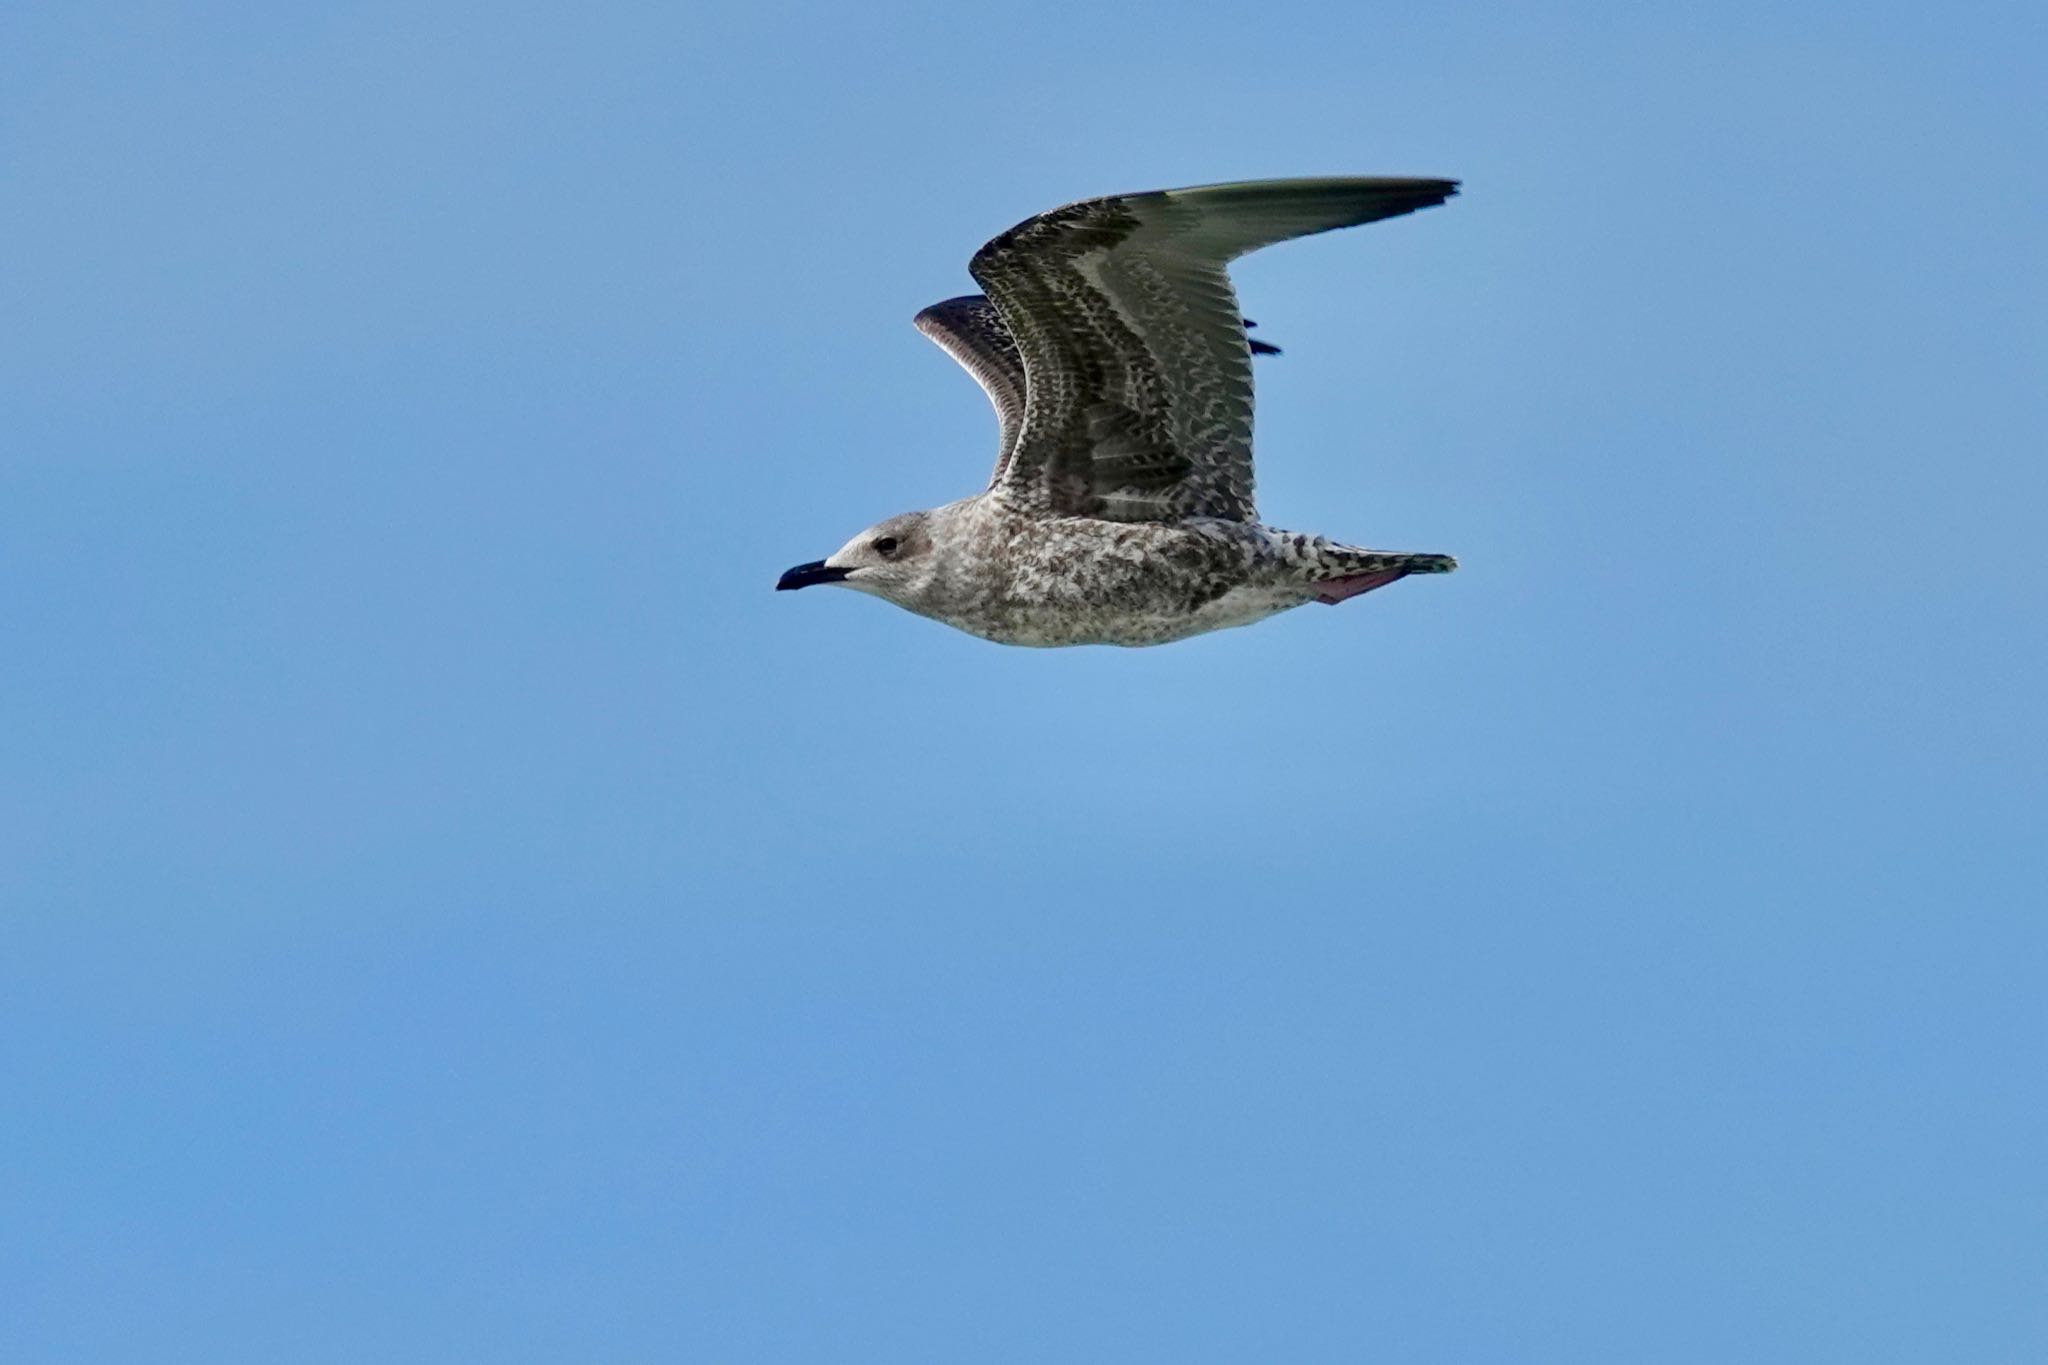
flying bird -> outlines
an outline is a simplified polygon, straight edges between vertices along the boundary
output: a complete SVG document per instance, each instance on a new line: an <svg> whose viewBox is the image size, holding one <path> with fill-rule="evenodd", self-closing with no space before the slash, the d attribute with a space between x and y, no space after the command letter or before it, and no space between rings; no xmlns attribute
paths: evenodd
<svg viewBox="0 0 2048 1365"><path fill-rule="evenodd" d="M1413 178L1323 178L1245 182L1089 199L1033 217L992 239L971 258L970 273L985 292L933 304L914 321L984 388L999 421L999 451L989 488L960 502L891 517L864 531L827 558L788 569L778 590L830 583L861 590L990 641L1032 646L1161 644L1256 621L1307 602L1339 603L1409 575L1455 570L1450 555L1372 550L1260 524L1253 501L1253 353L1277 349L1250 339L1225 267L1236 257L1283 240L1381 220L1440 204L1457 192L1457 181Z"/></svg>

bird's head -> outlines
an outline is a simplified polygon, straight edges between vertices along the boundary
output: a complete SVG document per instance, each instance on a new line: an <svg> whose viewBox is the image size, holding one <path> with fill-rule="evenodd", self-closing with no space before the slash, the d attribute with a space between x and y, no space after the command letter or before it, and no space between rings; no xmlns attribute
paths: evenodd
<svg viewBox="0 0 2048 1365"><path fill-rule="evenodd" d="M859 534L826 559L792 567L779 578L777 590L792 590L819 584L838 584L868 592L914 610L934 579L937 567L935 512L916 511L889 518Z"/></svg>

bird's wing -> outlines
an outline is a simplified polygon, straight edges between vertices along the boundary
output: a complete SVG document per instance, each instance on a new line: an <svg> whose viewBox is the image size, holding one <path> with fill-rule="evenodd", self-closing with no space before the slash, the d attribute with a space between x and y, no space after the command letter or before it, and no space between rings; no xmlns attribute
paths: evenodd
<svg viewBox="0 0 2048 1365"><path fill-rule="evenodd" d="M1023 416L990 489L1021 511L1043 516L1079 515L1124 521L1172 521L1196 515L1246 521L1254 518L1250 347L1225 266L1240 255L1285 239L1383 219L1441 203L1456 191L1456 182L1436 179L1339 178L1247 182L1086 200L1031 218L988 242L969 263L1014 340L1027 379Z"/></svg>
<svg viewBox="0 0 2048 1365"><path fill-rule="evenodd" d="M980 385L994 408L999 426L999 451L990 484L1002 483L1022 424L1026 398L1025 368L1016 343L993 303L985 295L958 296L927 307L915 316L913 324L964 368ZM1252 354L1279 355L1281 348L1255 338L1247 338ZM1248 330L1257 324L1245 318L1242 325Z"/></svg>
<svg viewBox="0 0 2048 1365"><path fill-rule="evenodd" d="M1015 341L993 304L983 295L967 295L932 305L916 315L913 324L954 358L981 386L994 408L999 425L999 452L991 483L1002 482L1015 447L1026 404L1025 369Z"/></svg>

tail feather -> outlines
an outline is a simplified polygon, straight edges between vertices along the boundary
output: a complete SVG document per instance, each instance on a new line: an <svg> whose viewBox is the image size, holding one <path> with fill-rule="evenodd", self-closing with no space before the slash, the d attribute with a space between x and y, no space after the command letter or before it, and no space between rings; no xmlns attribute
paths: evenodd
<svg viewBox="0 0 2048 1365"><path fill-rule="evenodd" d="M1455 558L1442 554L1353 551L1341 551L1341 567L1336 574L1317 580L1312 586L1314 600L1333 605L1399 580L1411 574L1452 572L1458 567Z"/></svg>

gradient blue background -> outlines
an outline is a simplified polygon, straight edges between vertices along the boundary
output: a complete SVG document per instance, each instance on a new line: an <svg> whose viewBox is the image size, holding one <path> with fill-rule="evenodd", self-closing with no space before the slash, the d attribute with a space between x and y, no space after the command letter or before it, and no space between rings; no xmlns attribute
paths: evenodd
<svg viewBox="0 0 2048 1365"><path fill-rule="evenodd" d="M0 20L0 917L1 1351L10 1362L2038 1361L2048 1356L2048 1142L2043 571L2048 339L2041 14L2035 5L1379 6L240 4L11 6ZM1094 192L1343 171L1460 175L1464 196L1415 218L1275 249L1238 270L1247 311L1288 355L1261 363L1262 510L1277 524L1463 557L1463 572L1157 651L1005 651L848 593L771 594L774 577L880 517L978 489L994 440L982 396L908 325L991 233Z"/></svg>

